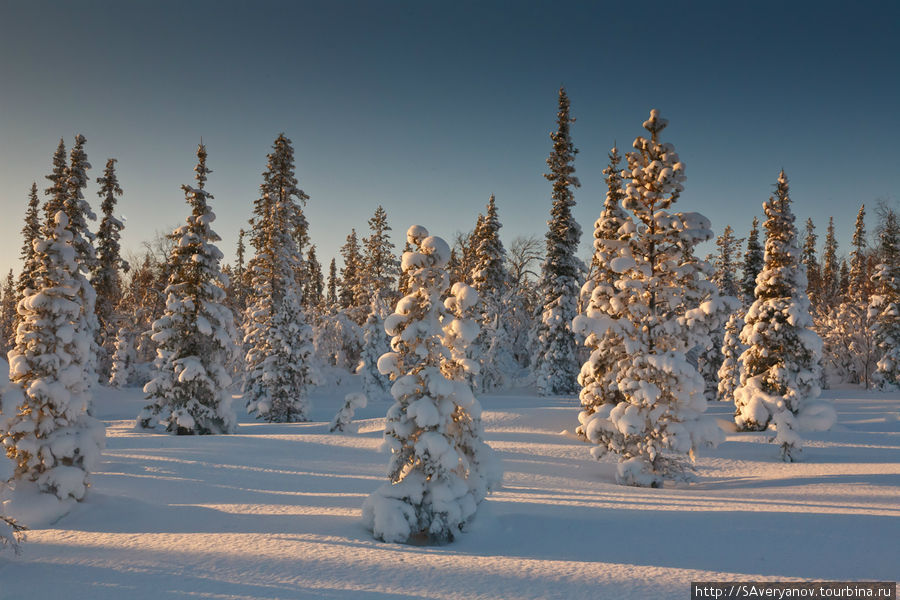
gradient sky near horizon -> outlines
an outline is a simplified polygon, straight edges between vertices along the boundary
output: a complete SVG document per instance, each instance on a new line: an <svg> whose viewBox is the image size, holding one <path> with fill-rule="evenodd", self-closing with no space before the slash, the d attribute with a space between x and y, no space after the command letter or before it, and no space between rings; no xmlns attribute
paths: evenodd
<svg viewBox="0 0 900 600"><path fill-rule="evenodd" d="M128 220L122 239L125 252L139 252L142 242L181 223L188 212L180 185L191 182L200 137L209 149L210 182L222 250L231 261L239 228L246 226L273 140L281 131L294 141L299 186L311 197L306 208L311 237L325 268L353 226L365 236L368 220L379 203L386 208L398 250L408 226L417 222L444 238L471 228L491 193L496 194L505 244L517 235L544 235L550 206L550 184L542 177L556 115L557 89L565 84L572 103L576 174L581 178L575 214L583 229L582 257L588 256L591 231L606 192L601 171L614 140L627 151L652 107L671 122L663 139L673 143L687 167L687 187L676 208L709 216L717 235L729 223L744 237L783 166L789 177L798 222L812 216L822 239L828 216L834 216L841 249L845 253L859 204L867 203L871 232L877 201L898 202L900 115L900 4L893 2L704 2L296 1L0 1L0 272L17 269L26 194L33 180L43 191L60 136L69 148L76 133L85 134L94 181L110 156L118 159L119 180L125 191L117 211ZM97 184L93 181L86 194L98 211Z"/></svg>

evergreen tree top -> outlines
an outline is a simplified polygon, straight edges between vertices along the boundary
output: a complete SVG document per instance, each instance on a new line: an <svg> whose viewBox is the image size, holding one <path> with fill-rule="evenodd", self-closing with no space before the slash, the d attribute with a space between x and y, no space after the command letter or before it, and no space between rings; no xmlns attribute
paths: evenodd
<svg viewBox="0 0 900 600"><path fill-rule="evenodd" d="M34 181L29 191L28 199L29 197L25 218L25 224L22 229L23 245L20 257L25 264L24 270L28 270L32 266L31 262L33 258L34 254L33 242L40 237L41 231L39 217L39 202L37 185Z"/></svg>
<svg viewBox="0 0 900 600"><path fill-rule="evenodd" d="M574 146L570 136L570 124L575 122L574 118L570 117L570 102L563 86L559 91L559 106L557 116L557 130L551 133L550 137L553 142L553 149L546 162L551 172L543 176L553 183L553 200L570 199L572 195L570 187L580 187L580 183L574 175L575 171L573 164L574 158L578 151Z"/></svg>
<svg viewBox="0 0 900 600"><path fill-rule="evenodd" d="M650 139L638 135L633 144L636 152L626 153L628 168L621 174L626 181L624 207L632 211L643 223L649 224L657 210L669 208L679 197L686 179L684 166L671 144L659 142L659 134L669 123L660 117L658 109L652 109L648 120L642 124L651 135Z"/></svg>
<svg viewBox="0 0 900 600"><path fill-rule="evenodd" d="M45 176L51 183L50 187L45 189L45 195L50 196L44 207L45 217L45 223L47 227L47 233L51 232L55 227L54 219L57 212L64 210L65 204L67 187L66 183L67 173L67 166L65 141L61 138L52 160L53 167L50 175Z"/></svg>
<svg viewBox="0 0 900 600"><path fill-rule="evenodd" d="M865 226L865 206L863 203L858 212L852 242L852 246L848 295L852 301L863 302L867 300L868 281L865 250L867 246Z"/></svg>
<svg viewBox="0 0 900 600"><path fill-rule="evenodd" d="M794 223L795 218L790 208L789 185L783 169L777 180L775 194L763 205L767 219L765 223L766 234L765 255L765 270L768 275L757 289L757 297L762 299L794 297L805 291L807 283L804 268L800 262L800 254L797 244L797 233Z"/></svg>
<svg viewBox="0 0 900 600"><path fill-rule="evenodd" d="M273 144L273 151L267 155L267 167L263 174L263 182L261 186L261 192L263 196L274 195L280 199L295 198L302 206L310 197L298 187L298 181L295 175L294 164L294 152L291 141L281 132Z"/></svg>

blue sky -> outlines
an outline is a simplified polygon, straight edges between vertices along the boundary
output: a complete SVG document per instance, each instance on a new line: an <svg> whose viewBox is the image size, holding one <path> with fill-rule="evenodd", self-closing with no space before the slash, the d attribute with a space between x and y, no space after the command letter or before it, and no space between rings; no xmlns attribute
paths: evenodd
<svg viewBox="0 0 900 600"><path fill-rule="evenodd" d="M893 2L744 2L553 3L549 2L211 2L0 2L0 269L16 268L27 189L34 180L42 190L59 137L70 147L75 134L84 133L95 179L109 157L117 158L124 195L118 211L128 219L122 245L128 250L182 222L187 211L180 185L190 181L201 136L209 151L210 180L222 249L231 261L239 228L247 223L272 141L282 130L294 141L300 186L311 196L306 212L321 261L327 265L352 227L364 232L377 204L385 206L399 248L406 228L416 222L445 237L471 228L491 193L496 194L506 244L516 235L544 233L550 206L550 184L543 179L560 84L566 85L573 106L577 174L584 185L576 192L577 216L587 241L605 192L601 171L614 140L627 150L653 107L671 122L663 137L675 145L687 167L688 184L676 208L706 214L719 234L728 223L743 237L783 167L789 176L798 222L812 216L821 235L832 214L845 252L859 204L898 200L896 177L900 170L900 71L895 40L900 39L900 5ZM93 182L88 198L99 207Z"/></svg>

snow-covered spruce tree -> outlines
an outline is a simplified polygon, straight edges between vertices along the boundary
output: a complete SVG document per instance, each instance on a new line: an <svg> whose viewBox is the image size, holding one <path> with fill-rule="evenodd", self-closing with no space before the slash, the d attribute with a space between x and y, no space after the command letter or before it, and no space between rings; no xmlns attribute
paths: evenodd
<svg viewBox="0 0 900 600"><path fill-rule="evenodd" d="M386 299L391 297L398 271L398 262L394 253L394 245L390 240L390 234L391 228L388 224L386 211L379 205L374 214L369 220L370 235L363 239L363 254L362 261L364 266L361 275L364 290L369 300L373 300L376 293Z"/></svg>
<svg viewBox="0 0 900 600"><path fill-rule="evenodd" d="M329 430L331 432L343 432L351 422L357 409L366 407L367 403L367 398L365 394L359 393L350 393L345 396L345 401L342 407L332 420Z"/></svg>
<svg viewBox="0 0 900 600"><path fill-rule="evenodd" d="M738 283L734 276L736 269L735 257L739 247L743 240L735 238L731 225L726 225L724 232L716 239L717 250L712 262L715 269L712 279L719 291L720 295L737 298L739 294ZM725 322L711 332L710 339L700 353L698 359L698 369L704 379L706 398L711 401L719 399L718 388L720 379L719 372L724 360L722 352L725 334Z"/></svg>
<svg viewBox="0 0 900 600"><path fill-rule="evenodd" d="M370 312L363 327L363 344L361 353L360 370L362 376L364 393L370 398L376 398L386 395L390 387L390 379L378 370L378 360L384 354L390 351L389 342L384 329L384 320L389 313L388 307L378 290L372 300Z"/></svg>
<svg viewBox="0 0 900 600"><path fill-rule="evenodd" d="M336 260L332 258L329 268L329 273L327 281L327 291L326 302L329 308L334 308L337 306L338 300L337 290L338 284L336 264Z"/></svg>
<svg viewBox="0 0 900 600"><path fill-rule="evenodd" d="M826 349L836 349L850 361L850 375L852 383L862 383L867 390L871 385L871 376L877 368L880 353L869 316L869 306L871 293L866 250L867 245L865 229L865 207L863 204L858 213L854 231L847 291L845 301L840 305L836 327L830 328L826 344ZM833 340L834 336L839 336L840 340Z"/></svg>
<svg viewBox="0 0 900 600"><path fill-rule="evenodd" d="M121 327L117 333L114 352L111 359L110 380L109 378L108 385L115 388L121 388L128 385L134 361L134 355L132 337L128 327Z"/></svg>
<svg viewBox="0 0 900 600"><path fill-rule="evenodd" d="M41 236L41 226L39 212L39 202L36 182L31 184L25 218L25 223L22 230L23 245L20 254L20 258L22 262L22 269L16 285L17 301L24 297L25 290L34 287L33 273L37 266L34 244Z"/></svg>
<svg viewBox="0 0 900 600"><path fill-rule="evenodd" d="M81 289L80 294L82 313L76 328L76 335L84 333L91 342L91 348L82 367L85 379L85 385L90 386L97 382L96 364L99 351L96 340L99 327L95 310L96 293L87 276L95 267L97 259L93 243L95 237L87 222L96 220L96 216L82 193L89 181L87 172L91 167L84 149L86 141L84 135L78 134L69 155L69 164L65 172L65 191L64 210L68 218L68 228L73 236L72 242L78 267L76 275Z"/></svg>
<svg viewBox="0 0 900 600"><path fill-rule="evenodd" d="M833 422L834 412L829 406L813 402L819 395L821 340L811 329L812 323L806 291L807 284L804 267L801 263L793 214L790 205L788 181L783 171L779 175L775 193L763 206L766 216L765 267L757 278L756 299L747 312L740 340L749 347L741 356L742 369L740 385L734 392L736 408L735 421L740 431L757 431L773 426L777 434L775 440L781 446L783 459L790 462L796 458L801 442L797 431L804 426L818 425L827 429ZM807 424L799 420L814 416Z"/></svg>
<svg viewBox="0 0 900 600"><path fill-rule="evenodd" d="M829 217L829 224L827 228L823 254L822 267L821 296L821 304L825 307L834 307L839 303L840 295L840 267L837 253L838 251L838 246L835 235L833 217Z"/></svg>
<svg viewBox="0 0 900 600"><path fill-rule="evenodd" d="M456 282L451 287L449 296L444 301L446 313L441 323L443 344L450 352L442 362L441 371L449 379L459 382L470 382L479 371L482 361L478 355L478 347L473 343L479 334L480 298L476 290L463 282ZM480 403L474 398L457 405L448 430L456 441L457 450L462 457L467 475L466 479L476 503L480 503L486 496L502 480L502 471L493 450L483 441L484 436Z"/></svg>
<svg viewBox="0 0 900 600"><path fill-rule="evenodd" d="M256 252L248 267L253 277L244 325L247 373L243 388L248 412L271 422L295 422L307 420L309 407L307 391L317 378L313 362L312 332L301 305L301 291L295 277L296 269L301 260L293 235L296 221L302 217L299 203L308 197L300 190L294 172L293 150L290 140L281 134L274 142L260 189L260 197L254 203L253 231L251 240Z"/></svg>
<svg viewBox="0 0 900 600"><path fill-rule="evenodd" d="M15 345L15 330L18 316L16 309L18 300L15 285L15 280L12 269L8 273L5 283L0 291L0 358L6 357L7 352ZM4 375L0 373L0 378Z"/></svg>
<svg viewBox="0 0 900 600"><path fill-rule="evenodd" d="M363 505L363 520L376 538L389 542L405 542L416 538L436 543L450 542L475 514L479 498L471 480L473 465L467 460L460 433L460 418L477 416L477 403L468 384L444 373L444 368L450 368L451 352L444 344L445 325L471 338L477 333L477 323L456 328L457 320L440 300L450 284L446 269L451 249L442 238L429 236L425 228L413 225L406 234L413 250L403 254L402 269L409 277L409 294L399 301L395 312L386 319L385 328L392 337L392 352L382 355L378 367L393 380L392 392L395 402L387 414L385 429L385 441L392 453L387 482L370 496ZM452 296L461 305L467 304L463 298ZM453 370L465 363L452 363Z"/></svg>
<svg viewBox="0 0 900 600"><path fill-rule="evenodd" d="M482 358L478 380L482 390L487 391L505 387L508 382L508 375L514 371L515 361L510 350L512 343L507 326L505 315L509 298L509 274L506 269L506 253L498 232L502 226L500 222L495 197L492 193L489 199L477 238L477 247L475 251L475 263L472 275L472 285L482 299L480 321L481 332L474 344L479 350Z"/></svg>
<svg viewBox="0 0 900 600"><path fill-rule="evenodd" d="M307 253L305 275L307 280L304 282L303 295L304 306L309 309L317 309L321 306L323 302L324 280L321 265L318 260L316 254L316 245L311 245Z"/></svg>
<svg viewBox="0 0 900 600"><path fill-rule="evenodd" d="M900 219L893 209L883 206L880 211L878 262L872 280L874 287L874 293L869 304L869 316L872 332L881 354L873 379L878 386L886 390L897 389L900 385Z"/></svg>
<svg viewBox="0 0 900 600"><path fill-rule="evenodd" d="M764 252L762 247L759 242L759 221L757 217L754 217L751 229L747 239L747 247L744 257L742 268L743 274L741 284L741 298L745 306L749 306L754 301L755 295L756 279L764 264Z"/></svg>
<svg viewBox="0 0 900 600"><path fill-rule="evenodd" d="M815 227L812 218L807 218L805 233L801 255L801 261L806 268L807 276L807 295L810 301L812 311L815 314L821 306L821 296L822 278L821 271L817 256L817 236L815 232Z"/></svg>
<svg viewBox="0 0 900 600"><path fill-rule="evenodd" d="M589 359L583 364L577 382L583 387L579 395L582 408L578 418L580 424L576 431L580 436L585 437L585 425L601 406L608 404L615 405L623 401L624 397L618 388L617 375L621 368L620 363L628 359L623 339L612 325L618 319L624 317L623 308L615 299L619 293L615 285L621 276L611 268L612 261L617 258L623 247L627 246L634 231L634 223L621 206L625 195L622 186L620 159L617 147L613 147L609 154L609 165L602 171L606 176L607 191L602 212L595 223L592 277L586 281L582 288L582 295L589 298L584 315L577 316L572 327L585 337L585 343L591 352Z"/></svg>
<svg viewBox="0 0 900 600"><path fill-rule="evenodd" d="M409 278L407 273L401 269L397 282L397 290L399 298L409 294ZM407 253L412 251L412 245L407 241L404 246L401 257Z"/></svg>
<svg viewBox="0 0 900 600"><path fill-rule="evenodd" d="M723 357L722 363L718 371L719 382L717 389L717 399L724 402L734 403L734 391L740 384L740 377L742 369L740 357L747 348L740 340L740 334L744 326L744 309L738 309L730 316L726 325L721 352Z"/></svg>
<svg viewBox="0 0 900 600"><path fill-rule="evenodd" d="M724 232L716 240L716 245L718 249L713 262L715 270L712 279L717 286L721 295L735 297L739 296L739 286L735 276L737 265L735 261L739 246L744 241L735 237L731 225L726 225Z"/></svg>
<svg viewBox="0 0 900 600"><path fill-rule="evenodd" d="M185 435L232 433L237 425L231 405L231 396L228 390L231 380L226 367L237 355L232 311L225 304L227 282L219 269L223 254L214 244L221 239L210 227L215 217L207 202L214 197L204 189L210 169L206 165L207 151L201 143L197 149L196 186L182 185L186 200L192 211L185 224L170 234L175 242L169 259L171 275L166 290L166 307L163 316L154 322L152 338L157 345L154 377L144 387L144 391L153 402L138 415L138 425L149 429L161 424L168 432Z"/></svg>
<svg viewBox="0 0 900 600"><path fill-rule="evenodd" d="M103 216L96 238L97 259L91 273L91 282L96 294L95 312L99 326L97 340L101 355L98 360L102 377L108 377L118 326L115 309L122 298L120 271L128 272L130 265L121 257L119 241L124 224L113 214L117 203L117 197L123 194L115 172L116 159L108 159L103 177L97 179L100 189L97 194L102 199L101 210Z"/></svg>
<svg viewBox="0 0 900 600"><path fill-rule="evenodd" d="M573 164L577 152L570 138L570 124L575 120L570 117L569 100L564 88L560 88L556 131L550 134L554 149L547 160L550 172L544 177L552 182L552 195L553 201L546 242L546 257L542 267L540 286L542 305L540 320L536 330L537 350L535 365L538 390L542 395L569 394L577 390L580 367L572 323L577 311L579 283L584 267L576 255L582 230L571 214L575 203L572 189L580 186Z"/></svg>
<svg viewBox="0 0 900 600"><path fill-rule="evenodd" d="M850 277L849 266L846 260L842 258L840 266L839 287L839 298L842 302L847 299L850 287Z"/></svg>
<svg viewBox="0 0 900 600"><path fill-rule="evenodd" d="M341 305L344 309L351 309L358 306L357 300L365 296L362 280L364 268L363 258L360 249L357 233L355 227L347 237L345 243L340 250L344 264L341 270L340 290L339 294Z"/></svg>
<svg viewBox="0 0 900 600"><path fill-rule="evenodd" d="M67 156L64 140L61 138L52 160L53 167L50 174L44 177L50 181L50 186L43 191L48 198L43 205L45 227L54 228L56 212L65 211L67 191Z"/></svg>
<svg viewBox="0 0 900 600"><path fill-rule="evenodd" d="M688 351L709 339L709 335L736 306L736 300L719 296L716 287L709 279L712 267L694 256L694 246L713 237L708 219L696 213L673 213L668 210L683 191L684 169L672 144L660 142L659 135L668 123L653 109L644 125L651 138L638 137L633 145L637 152L627 153L627 167L622 173L625 182L623 207L633 214L634 232L620 248L608 266L619 275L610 304L618 307L621 316L610 324L623 340L628 359L618 362L617 383L623 402L603 404L582 427L587 439L596 444L591 453L598 458L610 452L618 455L617 483L657 487L665 480L688 480L691 475L685 460L701 446L717 444L724 437L714 420L703 415L707 405L701 376L685 357Z"/></svg>
<svg viewBox="0 0 900 600"><path fill-rule="evenodd" d="M84 379L84 365L88 363L91 341L86 332L78 330L78 325L83 315L82 291L72 233L68 228L68 216L59 210L52 226L44 229L44 239L35 242L37 267L34 273L34 288L18 305L22 321L17 331L16 346L10 353L10 379L23 393L12 417L8 418L0 441L15 464L13 482L17 490L32 484L41 492L55 495L62 500L69 498L82 499L90 482L90 475L99 460L105 437L104 425L87 414L91 393Z"/></svg>

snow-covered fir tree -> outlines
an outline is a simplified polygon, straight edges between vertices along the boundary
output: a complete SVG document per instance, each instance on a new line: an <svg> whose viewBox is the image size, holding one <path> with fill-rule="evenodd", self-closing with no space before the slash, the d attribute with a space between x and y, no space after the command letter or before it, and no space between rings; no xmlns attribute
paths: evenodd
<svg viewBox="0 0 900 600"><path fill-rule="evenodd" d="M98 196L102 199L101 210L103 216L96 238L96 253L97 259L91 272L91 282L96 294L95 312L99 326L97 340L101 353L99 360L101 374L108 376L110 365L110 357L113 351L118 327L115 308L122 298L121 278L120 271L128 271L130 266L121 256L119 242L124 225L114 214L118 196L123 194L116 175L115 168L116 159L108 159L103 177L98 177L97 182L100 186Z"/></svg>
<svg viewBox="0 0 900 600"><path fill-rule="evenodd" d="M96 220L96 216L84 197L83 192L89 181L87 172L91 167L84 148L86 141L84 135L78 134L75 139L75 143L70 151L69 162L66 172L66 188L65 211L69 219L69 229L73 235L73 243L76 253L76 260L81 267L82 271L88 272L94 268L96 260L96 252L93 245L95 236L89 227L88 221Z"/></svg>
<svg viewBox="0 0 900 600"><path fill-rule="evenodd" d="M70 498L82 500L90 483L90 474L98 464L105 437L104 425L87 414L90 398L90 388L85 378L85 367L89 362L91 339L78 325L83 316L82 289L73 238L65 212L61 210L56 215L52 226L45 226L43 238L35 242L36 268L34 274L34 286L20 302L18 308L22 321L18 329L15 348L10 352L10 381L23 393L0 436L7 455L15 464L13 483L17 491L33 485L41 492L55 495L62 500Z"/></svg>
<svg viewBox="0 0 900 600"><path fill-rule="evenodd" d="M596 445L591 454L598 458L611 452L618 456L617 482L628 485L659 486L665 480L689 480L687 460L700 446L717 444L724 437L714 420L703 415L707 405L702 378L686 357L689 350L709 340L709 335L736 306L735 300L719 296L715 285L709 279L712 267L694 256L694 246L713 237L708 219L696 213L673 213L669 209L683 191L684 166L671 144L660 142L660 133L668 123L653 109L644 125L651 137L638 137L633 145L636 151L627 154L627 167L622 173L625 180L623 207L632 213L633 227L621 227L620 235L633 231L627 242L606 245L618 253L608 264L618 276L610 303L619 312L618 319L599 314L591 330L602 333L608 326L623 339L628 359L617 363L617 386L623 397L622 402L603 404L581 424L586 438Z"/></svg>
<svg viewBox="0 0 900 600"><path fill-rule="evenodd" d="M717 375L719 379L717 390L717 399L724 402L735 403L734 391L740 384L740 378L742 369L740 358L747 347L740 341L740 334L744 326L744 309L737 309L730 317L726 324L721 351L723 359Z"/></svg>
<svg viewBox="0 0 900 600"><path fill-rule="evenodd" d="M401 269L397 282L397 290L399 298L409 294L409 278L407 273ZM407 241L404 246L401 257L407 253L412 251L412 245Z"/></svg>
<svg viewBox="0 0 900 600"><path fill-rule="evenodd" d="M64 141L62 137L53 156L51 174L44 177L50 181L50 187L45 189L45 193L48 197L43 206L45 226L52 228L55 223L55 217L58 211L65 211L66 207L67 185L67 155Z"/></svg>
<svg viewBox="0 0 900 600"><path fill-rule="evenodd" d="M829 223L826 232L823 254L822 264L821 299L821 305L825 307L834 307L839 303L840 293L840 266L838 256L838 245L836 240L833 217L829 217Z"/></svg>
<svg viewBox="0 0 900 600"><path fill-rule="evenodd" d="M9 365L3 355L0 359L0 439L8 429L7 422L8 418L16 413L17 407L22 405L24 397L20 387L9 382L7 374L9 373ZM24 539L24 528L13 519L0 512L0 550L7 546L18 554L19 550L19 545ZM8 482L1 482L0 487L0 493L7 486Z"/></svg>
<svg viewBox="0 0 900 600"><path fill-rule="evenodd" d="M797 432L803 427L797 415L817 413L826 429L833 414L830 407L813 402L819 395L821 340L813 331L806 290L807 282L797 243L797 234L790 205L788 181L783 171L779 175L775 193L763 206L766 216L765 267L757 278L756 299L747 312L740 340L749 347L741 356L742 369L740 385L734 392L736 408L735 421L740 431L757 431L773 426L777 434L775 440L781 447L785 461L795 460L802 441Z"/></svg>
<svg viewBox="0 0 900 600"><path fill-rule="evenodd" d="M865 227L865 209L863 205L858 213L853 237L850 266L845 274L843 270L844 262L840 269L839 291L834 304L823 306L816 314L816 328L824 343L823 360L832 376L849 383L860 383L868 388L880 354L871 326L869 315L869 301L871 289Z"/></svg>
<svg viewBox="0 0 900 600"><path fill-rule="evenodd" d="M719 291L720 295L737 298L739 294L739 286L735 277L736 265L735 259L740 245L743 240L736 238L730 225L726 225L724 232L716 240L717 251L712 261L715 270L712 279ZM717 400L719 396L718 390L720 378L719 371L723 363L724 357L722 353L725 334L725 322L711 332L710 339L698 355L698 369L705 382L705 394L708 400Z"/></svg>
<svg viewBox="0 0 900 600"><path fill-rule="evenodd" d="M174 245L169 259L171 276L166 291L166 307L163 316L154 322L152 338L157 345L154 377L144 386L144 391L152 401L138 416L139 425L145 429L161 425L169 432L184 435L232 433L236 426L236 418L232 409L229 388L231 380L226 367L238 354L232 311L225 304L227 281L221 272L220 263L223 256L215 243L221 239L210 227L216 216L208 204L213 197L205 188L208 174L212 172L206 165L207 154L205 146L200 144L197 151L196 186L183 185L186 201L192 210L185 223L173 232Z"/></svg>
<svg viewBox="0 0 900 600"><path fill-rule="evenodd" d="M446 270L451 249L443 239L430 236L422 226L412 226L406 234L413 250L403 254L402 267L409 277L409 294L399 301L395 312L386 319L385 328L392 337L392 351L379 359L379 368L393 380L392 392L395 402L388 413L385 425L385 441L392 453L387 482L367 499L363 506L363 520L376 538L389 542L405 542L415 538L437 543L452 541L474 515L479 501L479 487L482 481L493 478L483 477L479 465L467 459L468 449L476 446L462 434L476 430L480 409L469 385L464 379L446 375L444 368L456 368L470 363L448 361L465 353L464 348L447 349L444 336L460 334L457 341L472 340L477 333L477 323L459 323L441 299L450 284ZM471 297L478 295L467 286L457 286L448 300L457 309L472 308Z"/></svg>
<svg viewBox="0 0 900 600"><path fill-rule="evenodd" d="M84 148L86 141L84 135L78 134L69 155L69 163L65 172L65 193L63 209L68 218L68 228L73 237L72 242L75 252L75 260L79 268L76 273L76 278L79 282L82 313L76 327L76 335L85 334L91 341L92 347L85 357L86 361L83 368L88 386L97 381L96 364L99 351L96 341L99 326L95 311L96 293L87 276L96 265L96 253L93 245L94 235L87 222L96 220L96 216L82 193L89 181L87 172L91 167Z"/></svg>
<svg viewBox="0 0 900 600"><path fill-rule="evenodd" d="M297 230L296 222L303 217L299 203L309 197L299 189L294 170L294 152L290 140L281 133L274 143L260 189L260 196L254 203L253 231L251 240L256 252L248 266L252 280L245 319L246 375L243 390L248 412L271 422L307 421L309 408L307 390L318 379L313 361L312 332L301 304L301 291L295 276L301 258L293 233Z"/></svg>
<svg viewBox="0 0 900 600"><path fill-rule="evenodd" d="M384 328L384 320L389 313L388 305L377 291L373 298L369 315L363 327L363 344L361 352L360 368L365 394L370 398L376 398L386 395L390 387L390 378L378 371L378 359L384 354L390 351L389 341Z"/></svg>
<svg viewBox="0 0 900 600"><path fill-rule="evenodd" d="M457 232L454 238L454 242L451 248L451 255L448 265L448 271L452 281L467 281L472 280L477 260L476 255L483 229L485 216L479 212L474 228L469 232Z"/></svg>
<svg viewBox="0 0 900 600"><path fill-rule="evenodd" d="M735 237L733 228L727 224L724 231L716 240L717 252L714 257L713 264L715 270L712 279L717 286L721 295L735 297L739 296L739 284L735 277L737 268L736 257L739 247L743 240Z"/></svg>
<svg viewBox="0 0 900 600"><path fill-rule="evenodd" d="M329 307L336 307L338 302L338 293L337 295L338 282L336 264L336 260L332 258L329 268L329 273L327 281L327 291L326 302Z"/></svg>
<svg viewBox="0 0 900 600"><path fill-rule="evenodd" d="M747 248L745 252L742 268L741 298L745 306L749 306L754 300L755 296L754 292L756 284L756 279L764 264L764 253L763 248L759 241L759 221L757 217L754 217L751 229L747 239Z"/></svg>
<svg viewBox="0 0 900 600"><path fill-rule="evenodd" d="M36 183L32 183L25 216L25 223L22 230L23 245L20 254L20 258L22 262L22 269L16 285L16 293L19 300L24 296L25 290L34 287L33 274L37 267L36 256L33 243L41 238L41 226L39 212L39 203L37 187Z"/></svg>
<svg viewBox="0 0 900 600"><path fill-rule="evenodd" d="M367 297L364 289L363 278L365 268L357 234L355 227L347 237L345 243L340 250L344 265L341 270L340 289L339 295L342 308L351 309L360 306L358 302Z"/></svg>
<svg viewBox="0 0 900 600"><path fill-rule="evenodd" d="M805 233L801 255L801 261L806 268L807 276L807 295L810 301L811 308L815 314L821 305L821 298L822 276L817 253L817 241L818 237L815 232L815 227L812 218L807 218Z"/></svg>
<svg viewBox="0 0 900 600"><path fill-rule="evenodd" d="M4 284L0 290L0 358L6 357L7 353L15 344L15 329L18 318L16 308L18 300L15 284L15 278L11 268L8 273ZM0 373L0 377L4 376Z"/></svg>
<svg viewBox="0 0 900 600"><path fill-rule="evenodd" d="M121 388L127 386L129 382L134 362L134 356L132 335L128 327L121 327L116 336L114 351L111 360L110 377L108 382L109 386L116 388Z"/></svg>
<svg viewBox="0 0 900 600"><path fill-rule="evenodd" d="M316 245L311 245L307 253L305 274L306 278L303 290L303 296L304 306L310 309L316 309L322 305L324 298L323 294L324 290L324 280L321 265L318 260L316 254Z"/></svg>
<svg viewBox="0 0 900 600"><path fill-rule="evenodd" d="M342 407L332 420L329 430L331 432L343 432L348 427L354 416L357 409L366 407L367 403L367 395L360 393L350 393L345 396L345 400Z"/></svg>
<svg viewBox="0 0 900 600"><path fill-rule="evenodd" d="M361 278L364 290L367 294L367 298L371 301L377 293L386 299L391 297L398 271L399 264L394 253L394 245L390 240L390 234L391 228L388 224L386 211L379 205L374 214L369 220L370 235L363 239L363 253L362 262L364 266Z"/></svg>
<svg viewBox="0 0 900 600"><path fill-rule="evenodd" d="M444 347L449 351L442 362L441 371L448 379L458 382L470 382L479 371L483 362L478 355L478 347L473 344L479 333L480 304L481 299L474 288L463 282L456 282L451 287L449 296L444 301L445 315L441 322L442 333L441 340ZM494 451L485 443L480 404L474 398L471 403L467 400L456 407L448 431L456 442L456 447L466 471L466 480L476 504L481 502L502 479L502 472Z"/></svg>
<svg viewBox="0 0 900 600"><path fill-rule="evenodd" d="M247 233L242 227L239 231L238 240L236 248L236 261L234 271L234 278L231 282L231 292L229 296L236 312L241 316L246 309L249 283L249 273L246 267L246 247L245 240Z"/></svg>
<svg viewBox="0 0 900 600"><path fill-rule="evenodd" d="M538 347L535 364L538 389L542 395L567 394L577 391L579 368L578 353L572 323L577 311L579 281L585 267L577 257L581 229L571 212L575 204L573 188L580 187L573 164L577 152L570 138L570 124L575 121L570 116L569 100L564 88L560 88L556 131L550 134L554 149L547 160L550 172L544 177L552 182L552 195L553 201L546 242L546 257L542 267L540 286L542 306L536 337Z"/></svg>
<svg viewBox="0 0 900 600"><path fill-rule="evenodd" d="M361 361L364 343L364 329L348 317L346 311L337 307L333 307L315 321L313 329L313 342L316 356L327 365L334 366L353 372L357 369Z"/></svg>
<svg viewBox="0 0 900 600"><path fill-rule="evenodd" d="M862 383L866 389L870 388L872 375L876 369L880 354L869 315L870 287L870 276L868 271L867 242L865 228L865 205L862 205L858 213L851 244L852 248L848 284L845 299L838 311L838 317L829 329L826 339L826 349L838 351L849 366L850 381L854 383Z"/></svg>
<svg viewBox="0 0 900 600"><path fill-rule="evenodd" d="M482 358L478 380L482 390L488 391L504 387L508 384L508 377L515 369L515 361L510 350L512 342L507 326L505 314L509 307L509 274L506 269L506 253L499 234L501 226L495 198L492 193L476 239L475 262L471 283L482 299L480 321L481 332L474 344L479 350Z"/></svg>
<svg viewBox="0 0 900 600"><path fill-rule="evenodd" d="M840 264L839 277L839 291L838 297L841 302L847 299L850 287L850 273L849 266L846 260L842 259Z"/></svg>
<svg viewBox="0 0 900 600"><path fill-rule="evenodd" d="M624 315L621 305L613 299L619 295L615 285L621 275L611 268L611 263L628 243L634 231L634 223L622 207L622 201L625 195L622 186L620 158L617 147L613 147L609 154L609 164L603 171L606 177L607 191L602 211L594 226L594 252L592 260L592 275L582 287L582 296L589 298L584 315L579 315L574 322L574 329L585 337L585 344L592 352L582 367L577 380L582 389L579 395L582 409L579 418L580 424L576 431L581 436L585 436L583 426L598 409L606 404L616 405L625 399L618 387L617 376L622 364L627 358L627 352L622 338L611 325L610 319L621 319Z"/></svg>
<svg viewBox="0 0 900 600"><path fill-rule="evenodd" d="M872 280L874 290L869 307L869 316L872 332L881 355L877 363L877 369L873 378L878 386L887 390L900 388L900 219L894 209L884 206L881 210L881 216L878 234L878 262Z"/></svg>
<svg viewBox="0 0 900 600"><path fill-rule="evenodd" d="M866 257L867 240L865 228L865 205L863 204L859 209L851 242L852 247L849 277L848 300L858 302L864 302L869 297L869 275L867 271L867 262Z"/></svg>

